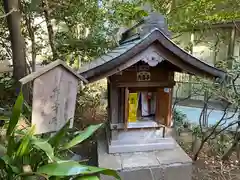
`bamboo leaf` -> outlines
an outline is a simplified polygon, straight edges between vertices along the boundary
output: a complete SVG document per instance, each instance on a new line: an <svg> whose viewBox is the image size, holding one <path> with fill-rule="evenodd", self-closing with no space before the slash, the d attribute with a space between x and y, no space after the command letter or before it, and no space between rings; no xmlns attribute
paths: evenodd
<svg viewBox="0 0 240 180"><path fill-rule="evenodd" d="M88 138L103 125L101 124L97 124L99 125L92 125L88 127L82 132L81 132L68 143L64 145L63 149L67 149L71 148L87 139Z"/></svg>
<svg viewBox="0 0 240 180"><path fill-rule="evenodd" d="M48 142L54 147L58 146L60 141L61 141L61 140L65 135L67 131L68 127L69 129L70 123L70 119L55 135L50 138Z"/></svg>
<svg viewBox="0 0 240 180"><path fill-rule="evenodd" d="M38 148L44 151L48 157L52 160L54 159L54 151L51 145L46 141L41 140L37 139L36 139L32 141L32 144Z"/></svg>
<svg viewBox="0 0 240 180"><path fill-rule="evenodd" d="M5 147L1 144L0 145L0 155L8 153L7 152L7 148Z"/></svg>
<svg viewBox="0 0 240 180"><path fill-rule="evenodd" d="M23 104L23 109L26 114L27 112L27 115L31 115L32 109L28 104L29 103L25 102Z"/></svg>
<svg viewBox="0 0 240 180"><path fill-rule="evenodd" d="M0 120L5 121L9 121L11 119L9 117L5 116L0 116Z"/></svg>
<svg viewBox="0 0 240 180"><path fill-rule="evenodd" d="M19 179L20 177L24 177L24 180L32 180L43 179L44 177L44 180L49 180L48 176L45 175L40 173L34 172L26 172L22 173L18 173L16 177L15 176L15 180Z"/></svg>
<svg viewBox="0 0 240 180"><path fill-rule="evenodd" d="M16 144L15 140L13 135L9 136L8 141L7 150L7 154L10 158L15 151L16 145Z"/></svg>
<svg viewBox="0 0 240 180"><path fill-rule="evenodd" d="M78 175L82 173L82 172L86 172L88 170L87 167L81 165L75 161L58 161L60 162L51 163L40 167L37 172L45 174L49 176L69 176Z"/></svg>
<svg viewBox="0 0 240 180"><path fill-rule="evenodd" d="M109 169L102 168L91 166L82 166L85 167L89 170L81 173L83 175L89 175L97 173L103 174L109 176L115 177L117 180L121 180L121 178L116 171Z"/></svg>
<svg viewBox="0 0 240 180"><path fill-rule="evenodd" d="M32 126L25 136L23 138L18 148L16 155L17 157L21 157L29 151L30 140L34 137L33 136L35 130L35 126Z"/></svg>
<svg viewBox="0 0 240 180"><path fill-rule="evenodd" d="M11 164L11 160L10 160L9 156L6 155L0 158L2 161L3 163L4 161L5 165L7 165L11 168L14 173L20 173L21 172L19 168Z"/></svg>
<svg viewBox="0 0 240 180"><path fill-rule="evenodd" d="M6 166L5 162L0 158L0 169L4 169Z"/></svg>
<svg viewBox="0 0 240 180"><path fill-rule="evenodd" d="M24 100L23 95L21 90L18 96L14 106L13 109L10 120L6 135L9 136L11 135L17 124L20 116L21 114L22 107Z"/></svg>
<svg viewBox="0 0 240 180"><path fill-rule="evenodd" d="M86 176L82 177L79 177L73 180L101 180L96 176Z"/></svg>

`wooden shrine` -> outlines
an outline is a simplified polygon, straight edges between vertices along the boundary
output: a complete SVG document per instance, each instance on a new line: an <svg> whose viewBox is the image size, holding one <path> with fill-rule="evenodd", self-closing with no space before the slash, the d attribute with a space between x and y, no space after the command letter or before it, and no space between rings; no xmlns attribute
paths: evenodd
<svg viewBox="0 0 240 180"><path fill-rule="evenodd" d="M172 98L173 88L175 84L174 79L174 72L183 72L214 80L225 79L225 72L206 64L177 46L169 37L169 33L163 16L155 13L151 13L142 22L129 29L122 34L122 38L117 47L89 64L87 64L80 70L80 74L90 82L93 82L106 77L108 81L108 126L107 130L108 146L109 153L115 153L156 150L174 148L174 142L170 136L165 137L164 130L171 125L172 117Z"/></svg>

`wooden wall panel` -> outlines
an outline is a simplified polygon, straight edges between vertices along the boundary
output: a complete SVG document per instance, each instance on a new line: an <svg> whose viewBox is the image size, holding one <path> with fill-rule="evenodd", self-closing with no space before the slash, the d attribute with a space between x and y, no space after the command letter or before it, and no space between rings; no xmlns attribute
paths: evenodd
<svg viewBox="0 0 240 180"><path fill-rule="evenodd" d="M165 86L167 83L174 82L174 74L173 70L170 69L163 65L158 65L160 66L153 67L149 67L149 69L145 71L150 72L151 76L150 77L150 81L142 81L145 83L165 83ZM131 67L128 68L120 73L111 76L111 81L116 84L130 83L134 83L138 82L139 83L143 83L139 81L137 81L137 73L140 72L136 66L135 68Z"/></svg>

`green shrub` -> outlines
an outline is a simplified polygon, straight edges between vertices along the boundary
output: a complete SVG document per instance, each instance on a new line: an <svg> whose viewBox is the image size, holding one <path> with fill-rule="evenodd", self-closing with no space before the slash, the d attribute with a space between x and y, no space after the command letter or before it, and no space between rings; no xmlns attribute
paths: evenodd
<svg viewBox="0 0 240 180"><path fill-rule="evenodd" d="M106 87L104 86L104 82L98 82L100 83L95 83L86 86L78 92L76 105L75 118L75 126L79 129L83 129L81 128L85 127L90 124L102 123L106 120L107 116L106 105L107 105L105 95Z"/></svg>
<svg viewBox="0 0 240 180"><path fill-rule="evenodd" d="M14 82L13 78L12 78L10 73L5 73L0 75L0 107L3 108L8 108L10 106L14 104L14 100L16 96L15 85L14 87Z"/></svg>
<svg viewBox="0 0 240 180"><path fill-rule="evenodd" d="M92 125L88 127L83 131L73 132L73 138L67 139L67 133L70 133L69 128L70 121L68 121L64 127L52 136L46 134L45 136L34 135L34 126L26 129L18 130L16 127L20 117L23 104L23 96L21 92L20 93L13 108L12 112L5 134L5 140L1 142L0 149L1 153L0 154L0 179L12 180L31 179L70 179L77 180L92 179L97 180L98 178L95 174L103 174L113 176L118 179L121 179L116 172L112 170L90 166L88 166L83 163L76 161L67 159L62 155L69 152L70 149L88 138L102 126L102 124Z"/></svg>
<svg viewBox="0 0 240 180"><path fill-rule="evenodd" d="M178 128L184 127L182 126L187 122L187 118L186 114L185 114L178 110L174 108L173 113L174 126Z"/></svg>

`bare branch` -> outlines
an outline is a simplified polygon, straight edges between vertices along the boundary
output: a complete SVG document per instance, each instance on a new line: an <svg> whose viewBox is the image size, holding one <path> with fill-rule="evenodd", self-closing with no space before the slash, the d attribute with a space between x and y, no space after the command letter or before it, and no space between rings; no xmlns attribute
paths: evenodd
<svg viewBox="0 0 240 180"><path fill-rule="evenodd" d="M16 9L12 8L14 9L12 9L7 13L1 16L0 17L0 18L4 18L8 16L12 13L18 10Z"/></svg>
<svg viewBox="0 0 240 180"><path fill-rule="evenodd" d="M234 25L239 32L240 32L240 28L238 26L235 21L233 21Z"/></svg>
<svg viewBox="0 0 240 180"><path fill-rule="evenodd" d="M233 114L229 117L228 118L224 118L224 120L225 122L219 125L222 126L225 124L226 124L227 120L228 120L234 117L236 114L238 110L238 108L235 108L235 110Z"/></svg>
<svg viewBox="0 0 240 180"><path fill-rule="evenodd" d="M238 75L232 80L232 84L234 91L238 97L239 95L240 97L240 94L237 90L236 86L235 81L239 78L240 74L236 74Z"/></svg>
<svg viewBox="0 0 240 180"><path fill-rule="evenodd" d="M229 128L239 123L240 121L238 120L229 124L225 127L219 131L217 131L215 130L214 133L216 133L214 136L214 137L212 137L211 139L215 139L217 135L221 134L223 131L227 130ZM212 135L213 135L213 134Z"/></svg>

